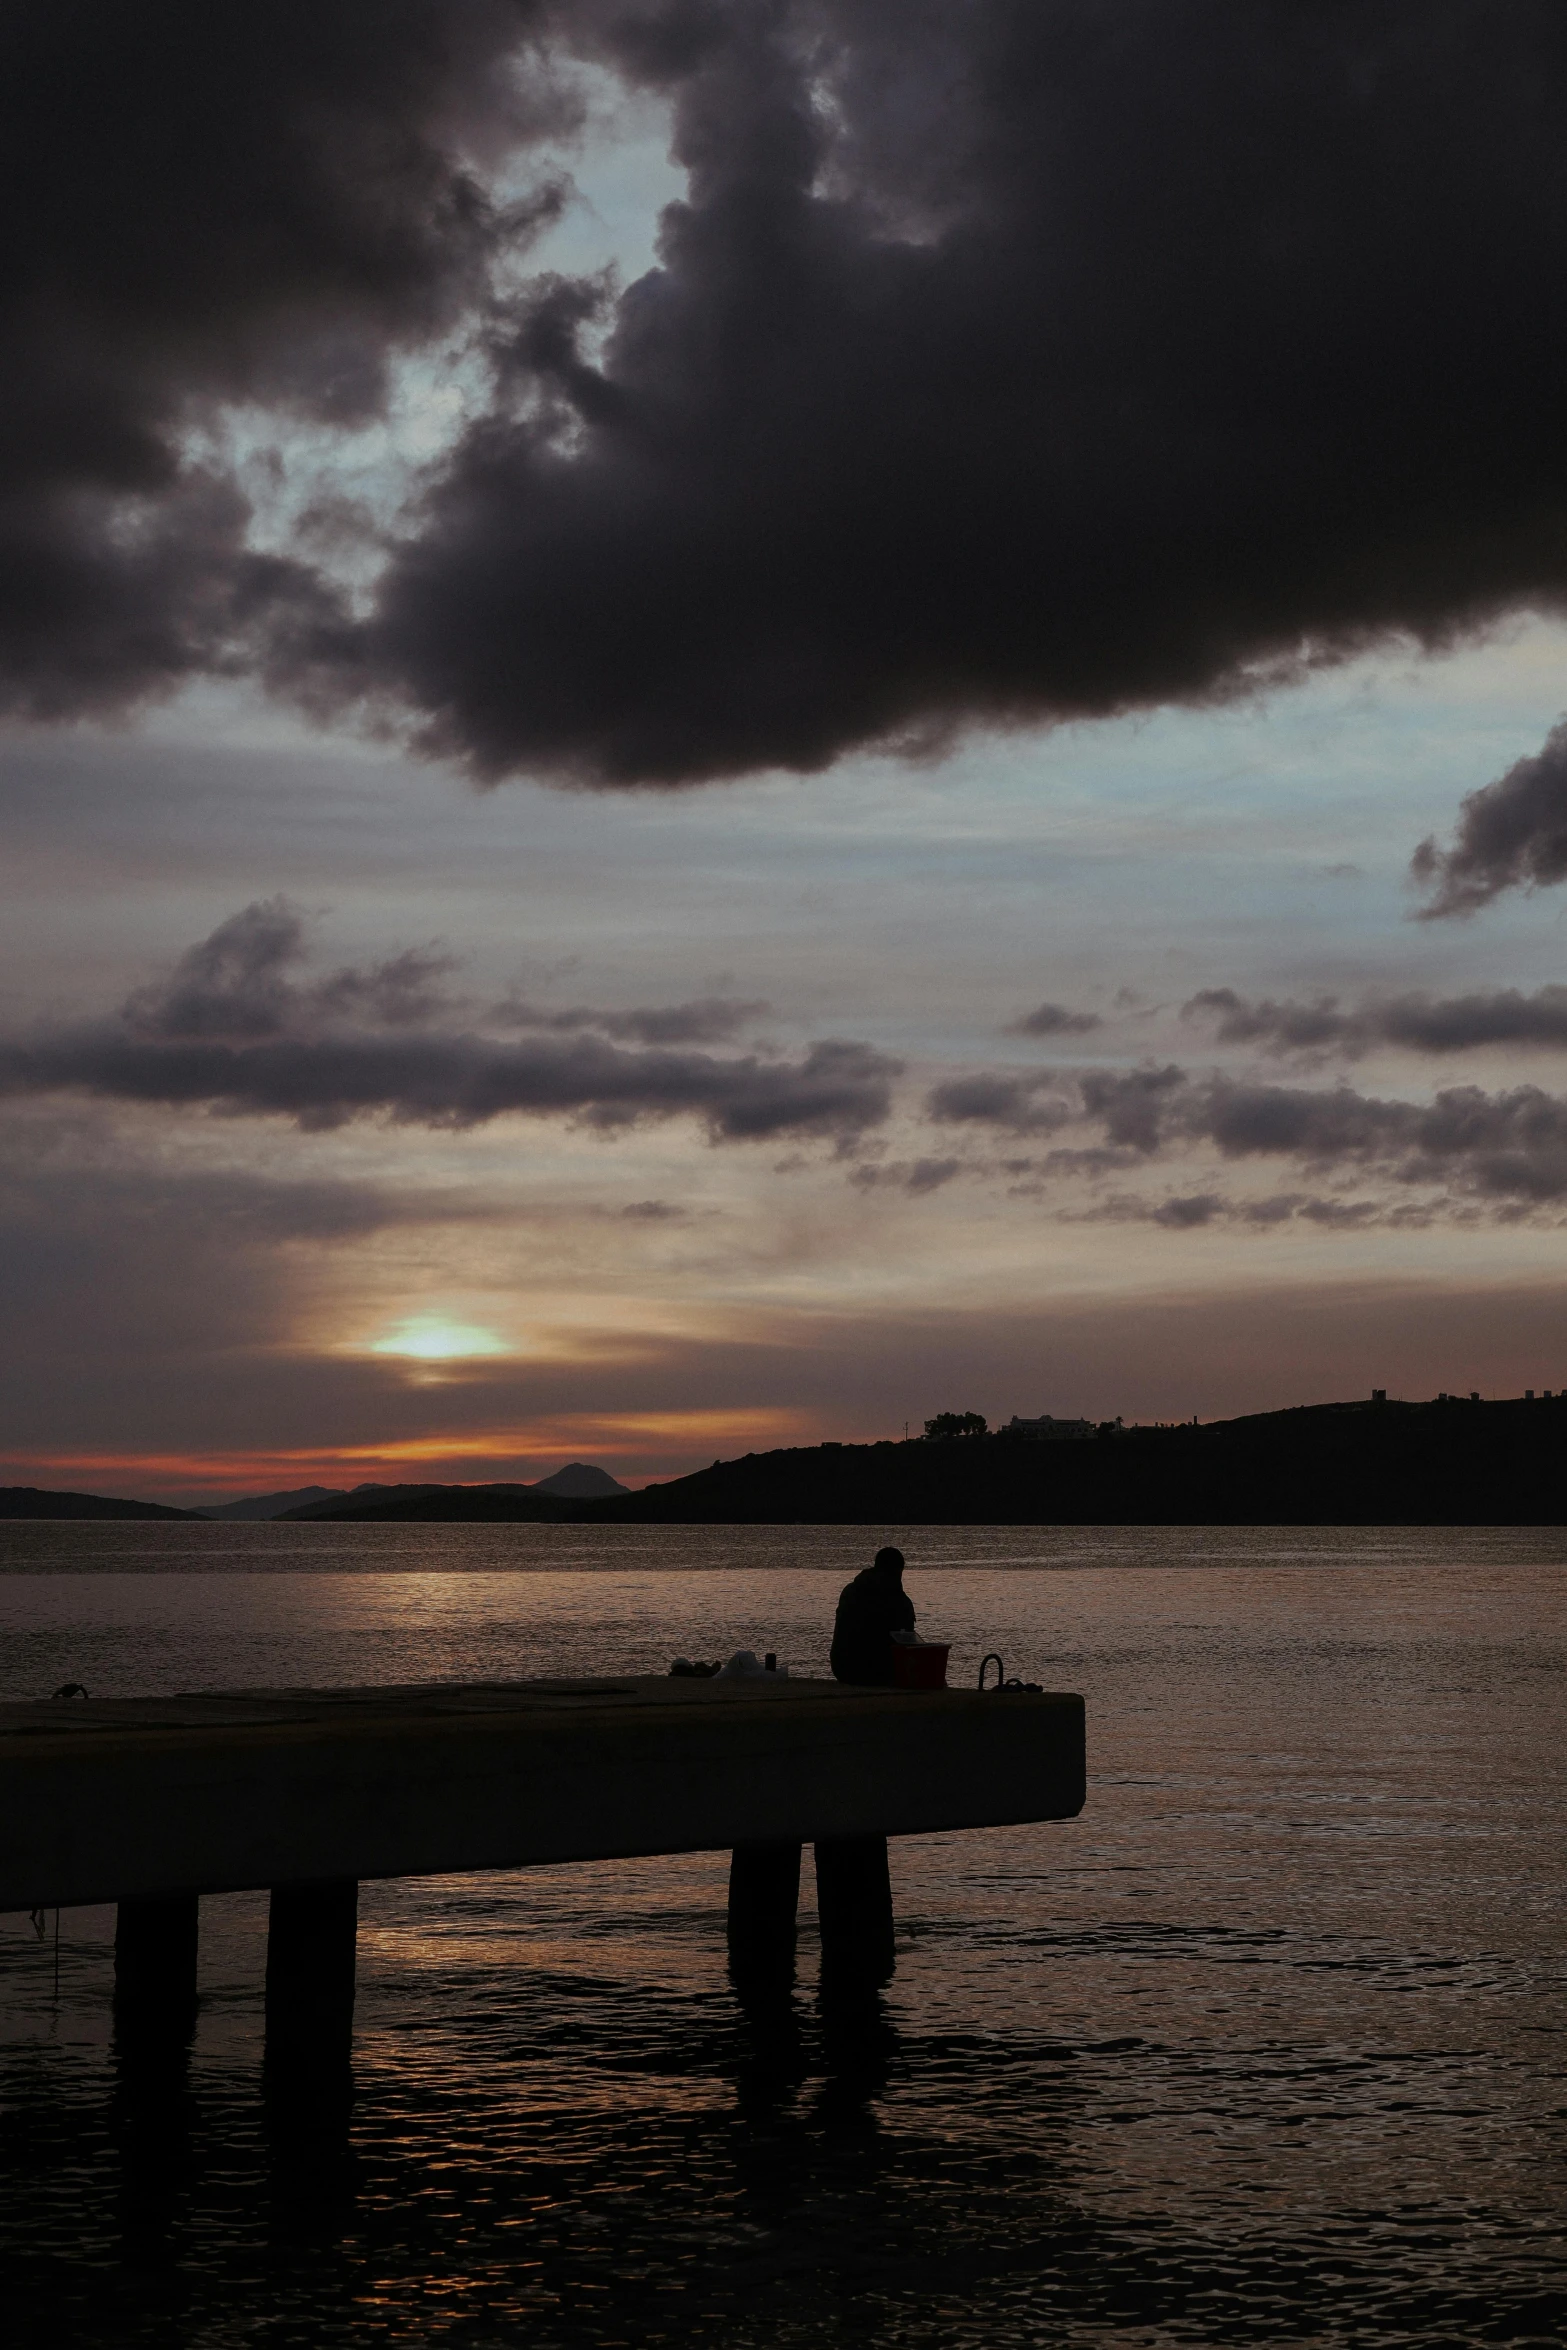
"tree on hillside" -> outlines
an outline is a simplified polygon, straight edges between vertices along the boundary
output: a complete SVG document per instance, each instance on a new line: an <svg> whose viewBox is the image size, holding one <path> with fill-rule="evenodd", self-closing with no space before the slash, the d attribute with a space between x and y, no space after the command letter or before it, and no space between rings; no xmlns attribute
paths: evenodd
<svg viewBox="0 0 1567 2350"><path fill-rule="evenodd" d="M954 1413L948 1412L938 1414L924 1423L924 1434L927 1440L980 1437L987 1433L987 1422L983 1415L973 1412Z"/></svg>

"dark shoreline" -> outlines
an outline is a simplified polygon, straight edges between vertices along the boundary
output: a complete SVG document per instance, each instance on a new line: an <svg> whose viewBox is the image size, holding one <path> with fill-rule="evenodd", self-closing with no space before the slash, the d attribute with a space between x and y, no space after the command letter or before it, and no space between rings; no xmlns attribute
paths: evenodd
<svg viewBox="0 0 1567 2350"><path fill-rule="evenodd" d="M1010 1435L789 1448L746 1456L637 1492L586 1502L512 1486L409 1486L375 1502L322 1503L289 1511L273 1522L389 1523L1142 1525L1551 1526L1567 1523L1567 1395L1489 1402L1452 1400L1314 1405L1205 1425L1105 1429L1086 1439L1041 1442ZM0 1488L0 1518L198 1518L200 1514L146 1503Z"/></svg>
<svg viewBox="0 0 1567 2350"><path fill-rule="evenodd" d="M1205 1425L1105 1430L1087 1439L1041 1442L1009 1435L793 1448L746 1456L634 1494L584 1504L460 1487L430 1489L359 1509L324 1506L290 1515L355 1522L505 1522L519 1520L612 1524L1044 1524L1553 1525L1567 1522L1567 1398L1499 1402L1373 1403L1306 1407Z"/></svg>

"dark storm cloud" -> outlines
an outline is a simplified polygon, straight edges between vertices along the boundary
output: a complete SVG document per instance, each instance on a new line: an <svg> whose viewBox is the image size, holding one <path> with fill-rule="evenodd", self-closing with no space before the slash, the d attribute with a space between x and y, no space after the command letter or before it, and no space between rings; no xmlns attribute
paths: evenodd
<svg viewBox="0 0 1567 2350"><path fill-rule="evenodd" d="M0 705L44 716L115 708L197 671L256 668L283 657L297 680L330 644L340 660L339 608L307 564L247 551L248 504L223 472L188 461L183 437L224 402L259 402L285 424L358 425L381 408L391 353L442 332L482 299L490 257L551 207L548 189L508 214L484 193L485 158L542 128L560 112L539 72L519 77L509 62L537 12L524 0L280 0L263 10L192 0L16 0L0 22L0 324L6 356L0 391Z"/></svg>
<svg viewBox="0 0 1567 2350"><path fill-rule="evenodd" d="M1496 781L1467 797L1461 805L1455 842L1444 850L1430 837L1415 850L1411 868L1415 880L1435 893L1421 915L1428 919L1472 914L1507 889L1548 886L1567 879L1567 723L1555 727L1539 753L1519 761Z"/></svg>
<svg viewBox="0 0 1567 2350"><path fill-rule="evenodd" d="M1337 1053L1358 1056L1380 1045L1436 1055L1486 1047L1567 1049L1567 987L1547 984L1529 996L1514 988L1442 999L1415 992L1347 1007L1331 996L1312 1001L1250 1001L1228 988L1202 990L1181 1007L1183 1017L1212 1021L1219 1042L1255 1044L1272 1053Z"/></svg>
<svg viewBox="0 0 1567 2350"><path fill-rule="evenodd" d="M1363 1095L1346 1086L1316 1089L1238 1083L1218 1075L1195 1076L1173 1065L1130 1072L1045 1073L1017 1078L982 1077L939 1086L928 1097L927 1109L937 1122L988 1125L1021 1134L1078 1123L1097 1128L1111 1149L1152 1160L1162 1153L1210 1145L1228 1159L1286 1158L1317 1170L1376 1170L1398 1183L1443 1183L1489 1199L1543 1203L1567 1198L1567 1100L1528 1085L1492 1095L1472 1086L1447 1089L1425 1104ZM1053 1089L1041 1112L1034 1105L1047 1086Z"/></svg>
<svg viewBox="0 0 1567 2350"><path fill-rule="evenodd" d="M488 777L526 771L598 783L678 783L779 765L814 770L866 742L930 748L967 723L1049 720L1222 694L1401 630L1432 644L1514 605L1558 605L1567 582L1564 262L1567 258L1567 15L1551 0L1122 0L908 0L285 0L263 13L182 0L16 0L0 33L0 172L10 236L0 268L0 668L10 705L47 714L107 709L201 670L251 670L316 707L401 709L418 741ZM390 354L458 328L483 342L495 398L432 477L367 613L349 615L305 540L288 556L253 553L235 482L184 457L181 433L227 401L328 427L377 412ZM668 99L690 196L664 214L659 266L618 296L608 279L504 286L549 189L505 216L484 177L562 115L543 55L591 58ZM1464 863L1442 882L1454 905L1493 870Z"/></svg>
<svg viewBox="0 0 1567 2350"><path fill-rule="evenodd" d="M1567 17L1556 4L1339 0L984 0L660 6L605 11L596 38L627 75L669 91L690 197L665 212L659 266L614 303L603 287L551 285L496 338L500 397L461 443L392 564L364 653L389 691L404 693L426 745L491 778L522 769L602 783L676 783L778 765L812 771L869 742L933 747L966 722L1051 720L1221 694L1402 630L1431 645L1516 603L1559 604L1567 583L1567 437L1561 414L1567 311L1553 295L1567 261Z"/></svg>
<svg viewBox="0 0 1567 2350"><path fill-rule="evenodd" d="M166 979L133 992L116 1017L0 1040L0 1094L22 1097L68 1092L127 1102L210 1108L234 1115L281 1115L318 1130L370 1115L427 1126L470 1127L510 1113L565 1114L604 1128L688 1113L704 1119L713 1140L765 1139L788 1133L848 1139L887 1118L897 1063L855 1041L819 1040L797 1060L718 1056L659 1048L630 1051L600 1033L509 1042L477 1030L434 1024L451 1008L435 984L449 963L439 955L404 955L365 971L341 970L314 984L290 976L304 956L303 923L283 899L247 907L182 957Z"/></svg>

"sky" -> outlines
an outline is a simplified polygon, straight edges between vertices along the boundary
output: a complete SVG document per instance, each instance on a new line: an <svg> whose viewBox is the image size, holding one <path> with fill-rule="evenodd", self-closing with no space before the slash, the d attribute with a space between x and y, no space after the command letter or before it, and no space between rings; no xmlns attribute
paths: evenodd
<svg viewBox="0 0 1567 2350"><path fill-rule="evenodd" d="M584 1457L637 1484L772 1444L900 1436L937 1411L1203 1419L1353 1395L1566 1387L1567 438L1560 418L1567 27L1549 6L1011 5L524 5L521 0L318 0L255 20L169 3L10 12L0 464L0 1480L191 1502L315 1483L533 1478Z"/></svg>

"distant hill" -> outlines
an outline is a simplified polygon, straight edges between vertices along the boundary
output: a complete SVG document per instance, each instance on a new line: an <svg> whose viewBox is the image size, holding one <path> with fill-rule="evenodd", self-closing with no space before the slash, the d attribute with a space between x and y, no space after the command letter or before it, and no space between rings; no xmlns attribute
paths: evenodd
<svg viewBox="0 0 1567 2350"><path fill-rule="evenodd" d="M1538 1400L1323 1405L1202 1425L1126 1429L1077 1443L1040 1443L1013 1436L800 1448L753 1455L609 1501L576 1505L575 1515L598 1522L828 1524L1492 1524L1567 1525L1567 1396Z"/></svg>
<svg viewBox="0 0 1567 2350"><path fill-rule="evenodd" d="M1328 1404L1199 1425L1119 1429L1073 1443L1040 1442L1016 1435L789 1448L734 1460L637 1492L626 1491L604 1471L577 1462L538 1484L362 1486L347 1494L330 1493L269 1514L290 1520L409 1523L920 1524L1567 1525L1567 1394L1538 1399ZM14 1487L0 1490L0 1519L191 1519L205 1514L148 1503ZM220 1507L224 1517L289 1499L279 1495Z"/></svg>
<svg viewBox="0 0 1567 2350"><path fill-rule="evenodd" d="M537 1482L530 1490L569 1499L588 1499L628 1493L628 1489L600 1466L573 1462Z"/></svg>
<svg viewBox="0 0 1567 2350"><path fill-rule="evenodd" d="M200 1514L153 1503L21 1486L0 1488L0 1520L190 1520Z"/></svg>
<svg viewBox="0 0 1567 2350"><path fill-rule="evenodd" d="M274 1513L278 1517L297 1521L380 1522L556 1522L573 1514L568 1503L627 1495L628 1489L596 1465L572 1463L535 1485L504 1482L481 1485L361 1485L352 1491Z"/></svg>
<svg viewBox="0 0 1567 2350"><path fill-rule="evenodd" d="M288 1511L330 1500L344 1498L346 1490L309 1486L304 1488L238 1500L220 1505L203 1505L193 1514L213 1521L263 1521L280 1517Z"/></svg>
<svg viewBox="0 0 1567 2350"><path fill-rule="evenodd" d="M201 1509L197 1514L216 1520L269 1520L352 1514L367 1508L402 1502L434 1492L466 1490L424 1483L391 1485L369 1481L350 1489L309 1487ZM501 1484L485 1490L510 1494L524 1493L533 1489L521 1484Z"/></svg>

